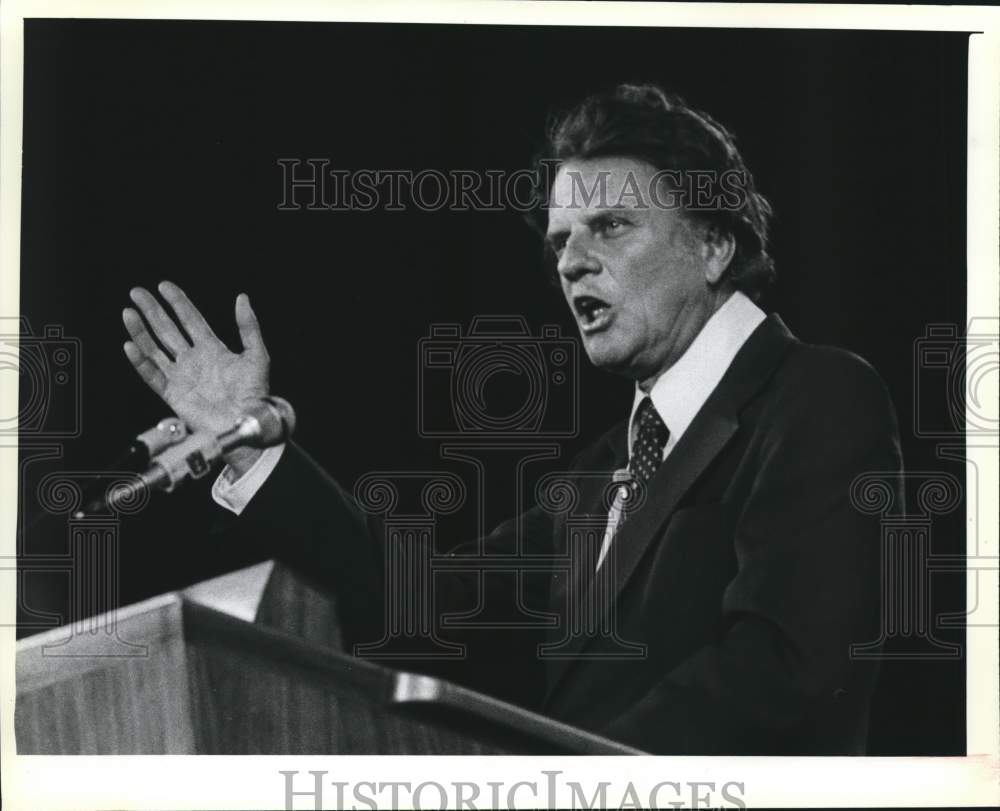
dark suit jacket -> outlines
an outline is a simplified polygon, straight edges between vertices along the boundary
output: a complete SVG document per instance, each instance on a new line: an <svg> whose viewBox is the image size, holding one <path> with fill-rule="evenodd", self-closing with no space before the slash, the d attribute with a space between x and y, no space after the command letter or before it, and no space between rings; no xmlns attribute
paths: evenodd
<svg viewBox="0 0 1000 811"><path fill-rule="evenodd" d="M773 314L754 332L648 487L643 506L622 525L599 576L591 578L593 560L522 576L518 596L524 606L559 617L546 639L511 658L512 632L482 634L464 679L489 690L491 672L522 688L518 700L560 720L613 737L650 752L678 754L863 754L877 665L850 657L850 646L879 639L881 529L878 517L857 510L851 500L852 483L861 473L902 469L895 414L883 382L865 362L845 351L801 344ZM382 637L385 578L381 528L302 452L292 446L236 523L241 533L332 586L353 642ZM489 552L556 557L566 554L576 515L606 516L607 477L592 476L624 466L628 457L624 422L596 441L569 466L580 496L573 513L537 506L498 527L484 541ZM452 572L435 579L435 597L440 610L476 604L480 580L469 573Z"/></svg>

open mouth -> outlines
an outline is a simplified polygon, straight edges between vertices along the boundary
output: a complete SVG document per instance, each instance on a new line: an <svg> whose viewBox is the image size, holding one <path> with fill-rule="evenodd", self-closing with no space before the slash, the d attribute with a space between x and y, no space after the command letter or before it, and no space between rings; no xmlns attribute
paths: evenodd
<svg viewBox="0 0 1000 811"><path fill-rule="evenodd" d="M588 295L581 295L573 299L574 310L585 331L591 331L606 325L609 321L610 311L610 305L601 299Z"/></svg>

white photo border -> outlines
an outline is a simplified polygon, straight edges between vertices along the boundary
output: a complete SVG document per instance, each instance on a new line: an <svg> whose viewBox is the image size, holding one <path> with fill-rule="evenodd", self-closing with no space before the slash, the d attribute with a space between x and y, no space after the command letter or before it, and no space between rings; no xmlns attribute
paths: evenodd
<svg viewBox="0 0 1000 811"><path fill-rule="evenodd" d="M544 770L558 770L563 788L571 779L592 786L596 777L634 785L641 798L662 781L740 782L745 805L783 807L996 805L1000 800L1000 711L998 707L998 573L996 568L979 571L979 591L969 588L969 611L988 612L986 625L967 629L967 757L840 758L650 757L645 758L316 756L190 756L16 756L13 719L14 702L15 590L10 572L4 570L0 595L0 746L4 803L10 809L195 808L203 809L285 807L285 786L279 770L325 771L329 780L455 781L493 781L544 780ZM863 5L523 2L322 2L315 0L149 0L139 3L122 0L14 0L0 7L0 316L15 316L19 296L20 174L24 18L97 18L333 21L545 25L934 30L970 32L968 122L968 317L998 318L1000 194L1000 8ZM997 496L1000 486L996 452L979 457L980 501L968 499L968 538L978 538L978 555L996 558L998 553ZM15 559L17 447L0 445L0 559ZM4 414L17 413L17 391L0 388L0 408ZM526 792L515 796L515 807L537 807L539 800ZM562 791L556 801L565 808L572 798ZM295 807L313 807L307 798L297 798Z"/></svg>

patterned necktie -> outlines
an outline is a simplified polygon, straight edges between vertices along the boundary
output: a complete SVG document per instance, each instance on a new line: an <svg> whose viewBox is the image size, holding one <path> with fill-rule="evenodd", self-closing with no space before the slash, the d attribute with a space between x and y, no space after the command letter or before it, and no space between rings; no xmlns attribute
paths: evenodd
<svg viewBox="0 0 1000 811"><path fill-rule="evenodd" d="M628 518L638 510L645 501L645 489L663 460L663 451L669 438L669 430L662 420L649 397L645 396L640 403L634 416L635 436L632 446L626 476L620 476L626 471L615 471L613 481L621 482L616 500L618 511L617 521L607 530L599 552L595 551L598 571L603 571L605 584L614 575L609 571L614 568L602 565L613 546L612 537Z"/></svg>
<svg viewBox="0 0 1000 811"><path fill-rule="evenodd" d="M635 415L636 433L632 447L628 468L633 480L633 495L643 492L663 460L663 450L669 438L669 431L656 410L650 398L646 395L640 403ZM620 520L624 521L628 516L630 511L626 508ZM639 499L640 504L645 499Z"/></svg>

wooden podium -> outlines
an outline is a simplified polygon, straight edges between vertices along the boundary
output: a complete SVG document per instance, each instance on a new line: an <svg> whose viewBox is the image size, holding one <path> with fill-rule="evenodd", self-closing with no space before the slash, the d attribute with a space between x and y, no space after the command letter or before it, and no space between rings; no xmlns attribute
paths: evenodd
<svg viewBox="0 0 1000 811"><path fill-rule="evenodd" d="M332 605L284 567L268 562L21 641L17 645L16 741L19 754L642 754L636 750L439 679L390 669L342 653L329 643L339 634Z"/></svg>

